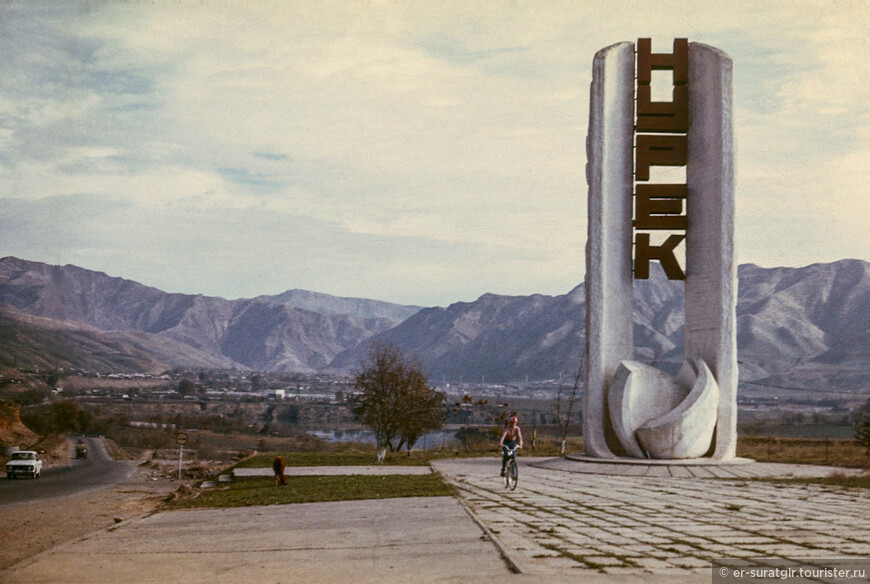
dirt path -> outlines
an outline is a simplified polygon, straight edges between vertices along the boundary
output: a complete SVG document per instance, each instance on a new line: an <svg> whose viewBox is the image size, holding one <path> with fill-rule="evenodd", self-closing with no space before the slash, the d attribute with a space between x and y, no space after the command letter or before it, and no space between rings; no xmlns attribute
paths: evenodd
<svg viewBox="0 0 870 584"><path fill-rule="evenodd" d="M137 468L128 480L108 487L96 489L72 496L47 499L38 502L0 505L0 541L4 542L0 550L0 573L10 566L57 545L75 539L125 520L147 513L159 507L167 496L178 489L184 482L156 476L154 472L144 468Z"/></svg>

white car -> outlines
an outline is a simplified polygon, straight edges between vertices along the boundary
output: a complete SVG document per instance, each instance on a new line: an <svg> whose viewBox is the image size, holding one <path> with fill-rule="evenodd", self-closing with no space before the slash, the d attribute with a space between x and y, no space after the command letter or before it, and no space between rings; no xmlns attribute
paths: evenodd
<svg viewBox="0 0 870 584"><path fill-rule="evenodd" d="M38 453L34 451L16 451L11 454L11 458L6 465L6 474L9 479L25 476L33 478L39 478L44 463L40 459Z"/></svg>

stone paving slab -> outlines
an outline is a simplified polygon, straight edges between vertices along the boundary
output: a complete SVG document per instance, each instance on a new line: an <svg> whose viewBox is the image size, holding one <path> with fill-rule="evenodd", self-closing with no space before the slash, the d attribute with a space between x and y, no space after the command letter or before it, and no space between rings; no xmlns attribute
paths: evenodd
<svg viewBox="0 0 870 584"><path fill-rule="evenodd" d="M716 466L679 467L693 472L664 476L638 476L634 473L644 465L601 465L610 473L619 473L619 467L631 470L616 475L590 471L591 463L560 459L520 458L520 483L515 491L505 490L498 474L498 458L486 459L442 460L433 462L433 467L455 486L468 511L491 532L508 556L525 573L549 577L595 573L603 575L666 575L709 582L712 560L730 558L834 559L868 557L867 534L870 530L870 515L861 511L870 508L870 494L865 490L813 485L770 483L744 479L757 476L794 477L827 476L842 469L796 465L752 463L728 466L727 478L715 478Z"/></svg>
<svg viewBox="0 0 870 584"><path fill-rule="evenodd" d="M542 468L589 474L601 474L619 476L638 476L716 478L742 478L765 477L800 478L816 478L829 476L836 473L850 476L863 474L867 471L859 469L847 469L839 467L777 463L760 463L745 459L719 463L694 459L679 462L665 461L649 461L630 459L621 459L617 462L591 459L583 456L571 455L566 457L543 459L525 459Z"/></svg>
<svg viewBox="0 0 870 584"><path fill-rule="evenodd" d="M298 467L286 467L285 476L328 476L351 475L424 475L433 472L429 466L383 466L371 465L369 466L320 466ZM271 477L275 475L271 468L238 468L233 470L234 478Z"/></svg>

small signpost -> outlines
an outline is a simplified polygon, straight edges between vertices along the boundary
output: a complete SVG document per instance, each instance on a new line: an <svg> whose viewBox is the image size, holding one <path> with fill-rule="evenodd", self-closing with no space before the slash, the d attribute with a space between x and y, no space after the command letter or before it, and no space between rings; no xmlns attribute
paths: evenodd
<svg viewBox="0 0 870 584"><path fill-rule="evenodd" d="M184 444L188 443L188 437L187 433L180 431L176 433L176 442L180 445L179 458L178 475L178 479L181 480L182 476L183 452Z"/></svg>

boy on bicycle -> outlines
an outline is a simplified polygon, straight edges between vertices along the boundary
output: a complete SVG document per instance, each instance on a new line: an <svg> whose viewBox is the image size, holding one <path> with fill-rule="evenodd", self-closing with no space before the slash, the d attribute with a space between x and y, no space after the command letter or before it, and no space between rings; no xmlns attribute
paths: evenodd
<svg viewBox="0 0 870 584"><path fill-rule="evenodd" d="M509 450L516 448L522 448L523 444L522 434L519 426L517 416L511 416L505 429L501 436L499 444L502 448L502 459L501 476L505 476L505 470L509 455Z"/></svg>

